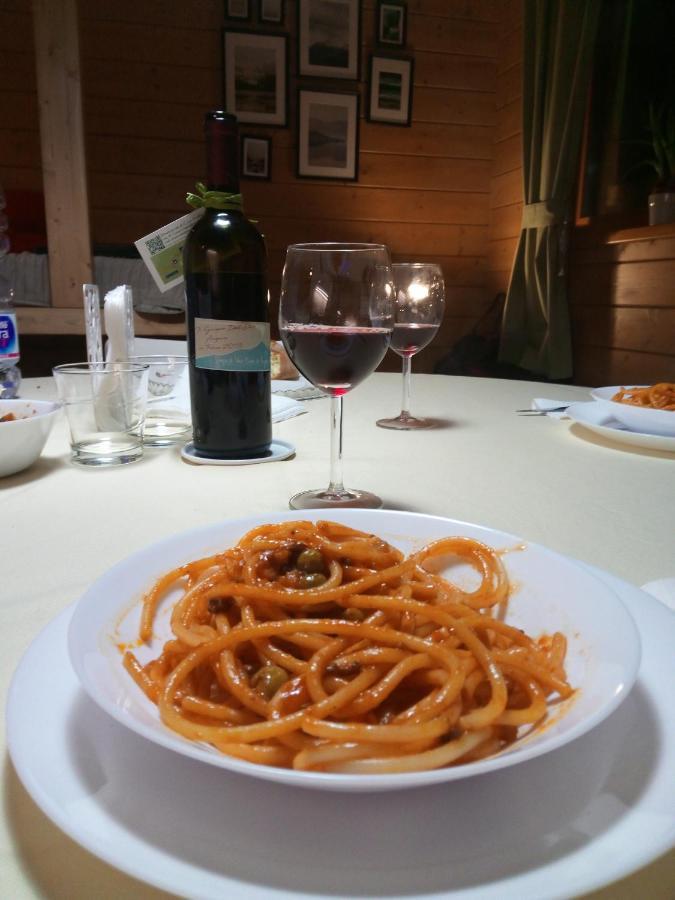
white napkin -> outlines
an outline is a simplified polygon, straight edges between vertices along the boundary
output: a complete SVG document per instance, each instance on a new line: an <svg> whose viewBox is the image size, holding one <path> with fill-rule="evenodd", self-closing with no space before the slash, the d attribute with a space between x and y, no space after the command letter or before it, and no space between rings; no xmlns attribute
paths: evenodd
<svg viewBox="0 0 675 900"><path fill-rule="evenodd" d="M294 380L273 379L271 383L272 387L272 394L280 395L298 400L307 400L321 398L326 396L323 391L313 386L303 375Z"/></svg>
<svg viewBox="0 0 675 900"><path fill-rule="evenodd" d="M675 611L675 578L665 578L646 583L642 585L641 589L658 599L672 610Z"/></svg>
<svg viewBox="0 0 675 900"><path fill-rule="evenodd" d="M575 401L571 401L556 399L538 398L534 398L531 404L531 408L538 411L545 412L548 417L560 419L566 417L566 410L558 411L561 406L569 407Z"/></svg>
<svg viewBox="0 0 675 900"><path fill-rule="evenodd" d="M127 285L120 285L106 293L104 300L104 321L107 338L106 357L107 361L115 362L128 360L133 355L134 347L133 302L131 288Z"/></svg>
<svg viewBox="0 0 675 900"><path fill-rule="evenodd" d="M273 394L271 400L272 423L283 421L307 412L302 403L289 397L279 396Z"/></svg>
<svg viewBox="0 0 675 900"><path fill-rule="evenodd" d="M283 421L307 412L301 403L289 397L272 395L271 400L272 423ZM186 371L176 384L175 390L171 395L157 398L156 402L164 402L170 401L177 407L186 412L190 412L189 378ZM155 402L150 398L149 403Z"/></svg>

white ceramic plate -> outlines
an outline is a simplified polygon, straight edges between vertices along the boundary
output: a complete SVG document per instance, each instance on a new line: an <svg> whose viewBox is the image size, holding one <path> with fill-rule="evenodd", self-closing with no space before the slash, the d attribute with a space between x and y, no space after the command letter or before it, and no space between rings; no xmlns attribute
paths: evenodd
<svg viewBox="0 0 675 900"><path fill-rule="evenodd" d="M615 713L579 740L525 765L466 780L398 794L334 794L318 803L316 793L247 778L200 764L160 748L122 727L86 698L68 661L65 642L72 610L66 610L37 637L17 669L8 695L7 732L10 755L22 781L43 812L71 837L100 858L147 883L195 900L333 900L337 897L424 898L431 900L564 900L611 883L655 859L675 843L675 719L667 686L675 681L675 615L650 596L606 574L595 573L625 603L637 622L645 651L636 687ZM106 869L90 867L88 883L105 888ZM49 702L45 702L45 672L49 672Z"/></svg>
<svg viewBox="0 0 675 900"><path fill-rule="evenodd" d="M590 394L594 399L602 404L606 404L607 410L612 417L628 428L636 432L675 438L675 411L654 409L616 402L611 399L621 389L621 385L593 389ZM636 387L646 387L646 385L639 385Z"/></svg>
<svg viewBox="0 0 675 900"><path fill-rule="evenodd" d="M582 402L571 405L564 414L574 422L607 439L617 443L639 448L675 453L675 437L670 437L636 432L629 429L614 418L608 410L608 405L597 402Z"/></svg>
<svg viewBox="0 0 675 900"><path fill-rule="evenodd" d="M455 780L492 771L544 754L583 734L603 720L626 696L636 677L641 652L635 623L615 594L587 571L566 558L533 544L522 550L522 538L447 519L393 511L350 510L331 513L331 518L378 535L407 553L436 538L457 534L476 538L496 548L509 550L504 561L515 590L506 619L534 636L558 630L568 636L567 675L578 692L552 719L501 754L478 762L430 771L388 775L353 775L297 771L253 764L224 755L207 745L182 738L162 725L157 710L122 668L119 644L133 644L137 638L141 596L160 574L177 565L231 546L247 531L260 523L298 519L298 513L272 514L244 520L234 520L180 534L137 552L102 576L80 599L69 630L69 650L72 663L86 691L104 710L130 729L162 746L220 768L302 787L357 791L387 790ZM136 650L141 663L153 658L171 634L168 621L173 598L170 594L158 613L153 644ZM326 511L303 512L303 518L326 518Z"/></svg>

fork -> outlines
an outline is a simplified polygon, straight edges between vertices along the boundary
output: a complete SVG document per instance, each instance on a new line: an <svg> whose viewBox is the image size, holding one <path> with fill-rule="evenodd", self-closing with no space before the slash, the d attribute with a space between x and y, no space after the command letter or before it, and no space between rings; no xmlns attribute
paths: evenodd
<svg viewBox="0 0 675 900"><path fill-rule="evenodd" d="M553 412L562 412L569 408L570 403L561 406L550 408L545 410L523 409L519 409L514 412L520 415L528 415L543 416Z"/></svg>

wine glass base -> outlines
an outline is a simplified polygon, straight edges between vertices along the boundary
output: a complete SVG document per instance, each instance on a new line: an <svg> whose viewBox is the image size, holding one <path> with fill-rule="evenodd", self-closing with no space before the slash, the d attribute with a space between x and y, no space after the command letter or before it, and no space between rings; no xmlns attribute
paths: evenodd
<svg viewBox="0 0 675 900"><path fill-rule="evenodd" d="M361 490L347 489L340 491L333 491L329 489L322 490L311 490L302 492L295 495L289 500L289 508L294 509L341 509L352 508L379 509L384 505L381 498L370 492Z"/></svg>
<svg viewBox="0 0 675 900"><path fill-rule="evenodd" d="M383 428L398 430L408 430L430 428L434 427L437 423L432 419L419 418L406 414L402 414L393 418L385 418L376 421L376 425Z"/></svg>

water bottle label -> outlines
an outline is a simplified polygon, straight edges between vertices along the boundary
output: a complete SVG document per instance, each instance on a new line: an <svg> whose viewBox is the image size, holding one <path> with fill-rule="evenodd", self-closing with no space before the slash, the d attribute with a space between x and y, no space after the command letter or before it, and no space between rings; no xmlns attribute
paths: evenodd
<svg viewBox="0 0 675 900"><path fill-rule="evenodd" d="M195 367L202 369L239 372L250 371L270 371L270 324L261 322L248 322L202 318L195 318Z"/></svg>
<svg viewBox="0 0 675 900"><path fill-rule="evenodd" d="M16 363L19 359L19 347L18 332L16 322L16 317L14 313L0 313L0 358L4 361L9 360Z"/></svg>

